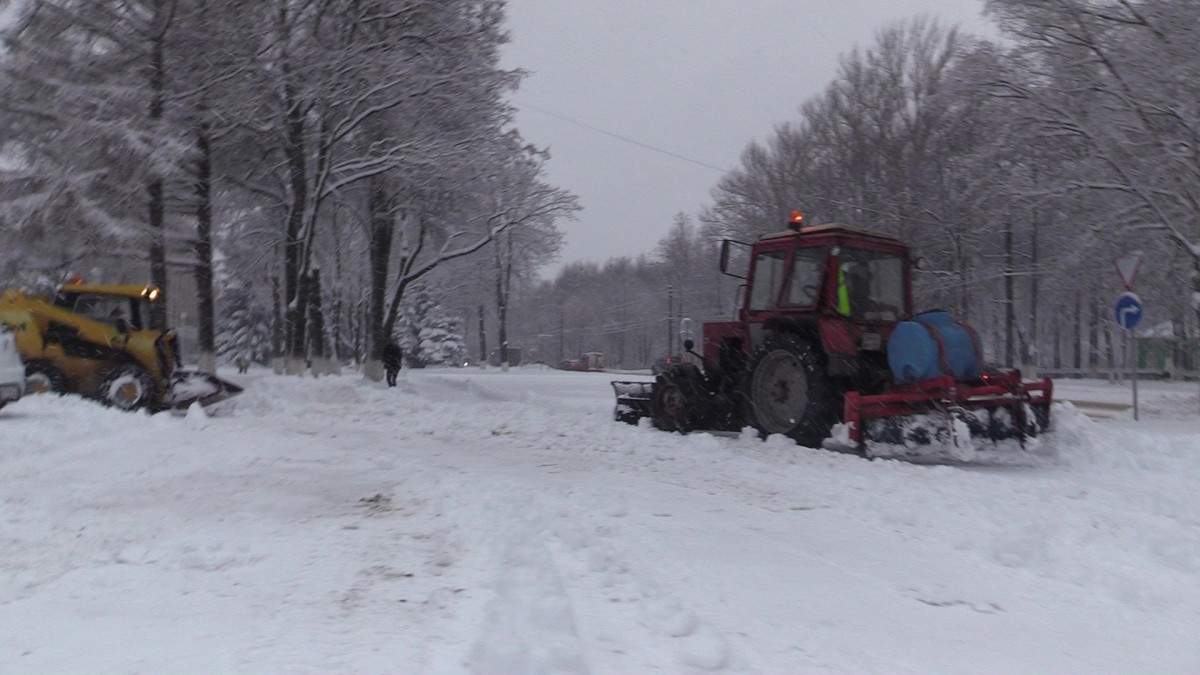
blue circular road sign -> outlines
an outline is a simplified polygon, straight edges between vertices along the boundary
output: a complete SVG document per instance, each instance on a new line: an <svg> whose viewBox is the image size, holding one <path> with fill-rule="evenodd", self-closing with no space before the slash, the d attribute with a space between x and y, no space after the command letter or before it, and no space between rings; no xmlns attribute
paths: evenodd
<svg viewBox="0 0 1200 675"><path fill-rule="evenodd" d="M1124 292L1118 298L1115 307L1115 315L1117 323L1123 328L1127 330L1131 330L1137 326L1140 321L1143 309L1140 298L1135 294L1131 292Z"/></svg>

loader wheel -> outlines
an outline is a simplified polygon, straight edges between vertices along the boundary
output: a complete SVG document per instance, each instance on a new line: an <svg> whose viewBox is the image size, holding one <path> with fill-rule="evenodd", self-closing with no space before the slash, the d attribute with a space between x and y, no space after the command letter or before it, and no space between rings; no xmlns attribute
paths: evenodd
<svg viewBox="0 0 1200 675"><path fill-rule="evenodd" d="M746 406L746 418L762 435L783 434L808 447L819 447L838 418L836 392L824 372L820 357L811 343L797 336L784 334L771 338L754 355L743 389Z"/></svg>
<svg viewBox="0 0 1200 675"><path fill-rule="evenodd" d="M654 384L650 406L652 423L658 429L685 433L699 428L700 421L704 419L704 398L703 377L698 369L694 364L686 363L672 366L658 375Z"/></svg>
<svg viewBox="0 0 1200 675"><path fill-rule="evenodd" d="M126 364L111 368L104 374L99 392L101 400L107 405L123 410L130 411L149 406L153 403L156 393L154 381L144 369L136 365Z"/></svg>
<svg viewBox="0 0 1200 675"><path fill-rule="evenodd" d="M33 361L27 364L25 372L26 386L27 393L52 393L61 394L66 393L67 389L65 377L61 371L48 363L40 361Z"/></svg>

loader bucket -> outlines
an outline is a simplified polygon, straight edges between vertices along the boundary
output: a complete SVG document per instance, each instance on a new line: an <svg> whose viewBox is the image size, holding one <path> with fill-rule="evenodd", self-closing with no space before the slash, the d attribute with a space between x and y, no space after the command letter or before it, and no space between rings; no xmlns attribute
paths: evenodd
<svg viewBox="0 0 1200 675"><path fill-rule="evenodd" d="M864 395L852 391L846 394L843 418L850 444L868 456L930 457L956 459L978 458L983 453L1006 446L1025 449L1028 440L1049 428L1052 382L1049 378L1023 383L1017 370L990 374L978 382L963 382L947 376L924 382L900 386L880 394Z"/></svg>
<svg viewBox="0 0 1200 675"><path fill-rule="evenodd" d="M185 409L198 401L203 407L208 407L242 393L242 387L207 373L196 371L176 371L171 380L171 385L165 399L166 406L173 409Z"/></svg>
<svg viewBox="0 0 1200 675"><path fill-rule="evenodd" d="M650 406L652 393L653 382L624 381L612 381L612 385L616 396L616 407L614 413L615 420L637 425L639 418L651 416Z"/></svg>

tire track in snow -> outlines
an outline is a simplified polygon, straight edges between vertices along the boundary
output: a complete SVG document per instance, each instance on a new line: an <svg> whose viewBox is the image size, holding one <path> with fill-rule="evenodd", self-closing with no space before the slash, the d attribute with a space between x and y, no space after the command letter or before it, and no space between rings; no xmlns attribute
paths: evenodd
<svg viewBox="0 0 1200 675"><path fill-rule="evenodd" d="M572 510L545 508L535 496L502 497L489 511L496 531L491 544L499 565L479 636L471 655L472 672L482 675L521 673L551 673L564 675L637 672L703 673L726 670L740 661L722 636L676 598L636 572L616 544L620 530L607 522L623 516L619 509L604 514L600 525Z"/></svg>

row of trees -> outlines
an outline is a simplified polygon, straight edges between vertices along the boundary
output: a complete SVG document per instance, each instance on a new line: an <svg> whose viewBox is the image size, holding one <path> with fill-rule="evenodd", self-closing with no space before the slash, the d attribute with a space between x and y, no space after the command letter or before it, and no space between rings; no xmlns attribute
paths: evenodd
<svg viewBox="0 0 1200 675"><path fill-rule="evenodd" d="M506 100L522 73L500 68L498 50L505 41L502 0L26 0L12 8L13 22L4 28L0 72L0 226L4 228L3 275L100 269L106 278L149 276L175 305L192 305L191 299L172 295L173 268L193 277L201 363L211 367L218 348L245 354L285 357L290 372L345 356L366 357L376 377L383 343L399 333L406 292L419 283L492 297L503 327L513 283L554 253L561 242L554 222L578 209L575 197L543 180L544 154L521 140ZM159 326L168 323L167 308L160 306Z"/></svg>
<svg viewBox="0 0 1200 675"><path fill-rule="evenodd" d="M943 307L980 329L995 361L1070 368L1114 361L1121 345L1110 310L1121 286L1109 259L1138 249L1146 254L1136 289L1147 304L1148 323L1169 330L1175 337L1177 364L1192 366L1200 305L1200 72L1200 3L1185 0L991 0L986 7L1006 35L1003 43L975 39L926 19L911 20L880 32L874 45L844 55L837 78L764 141L747 146L740 166L720 179L695 225L679 219L652 258L565 269L556 281L530 293L531 304L562 307L563 334L589 336L591 347L611 350L622 363L638 365L667 348L667 286L682 295L684 311L698 317L727 316L733 292L716 274L716 241L723 237L746 241L782 228L792 208L804 211L810 222L845 222L893 233L912 244L925 263L916 278L918 307ZM534 312L536 333L552 332L556 317Z"/></svg>
<svg viewBox="0 0 1200 675"><path fill-rule="evenodd" d="M716 271L716 245L724 237L748 241L779 228L794 207L814 222L841 221L894 233L911 243L925 262L917 277L918 306L942 306L981 329L996 361L1082 366L1112 357L1117 345L1106 317L1119 285L1108 259L1137 248L1147 255L1138 287L1154 323L1169 327L1180 347L1196 335L1200 308L1200 139L1200 4L1184 0L989 0L987 7L1006 37L990 43L920 18L881 31L873 45L845 54L836 80L764 141L747 146L740 165L714 185L711 204L695 215L680 214L656 250L636 259L568 265L552 281L537 281L536 268L554 258L561 240L554 222L579 208L573 196L543 181L545 155L521 140L504 99L521 77L496 65L504 38L501 0L26 0L4 33L0 107L0 222L11 245L0 251L0 277L34 265L53 270L86 268L103 261L150 272L164 286L174 265L197 279L202 350L225 348L289 356L293 370L308 356L372 357L421 305L449 316L440 330L486 355L489 346L521 346L547 362L599 349L618 365L643 366L665 351L677 351L680 317L729 317L737 288Z"/></svg>
<svg viewBox="0 0 1200 675"><path fill-rule="evenodd" d="M699 343L700 319L716 317L731 318L736 298L736 281L719 273L716 264L719 242L710 228L697 227L689 216L681 212L654 251L634 259L618 258L602 263L574 263L565 265L554 280L540 283L522 292L514 324L523 327L515 342L551 364L590 351L602 351L609 365L644 368L664 353L682 351L680 332L689 318L696 322L691 326L695 338Z"/></svg>

